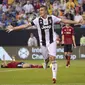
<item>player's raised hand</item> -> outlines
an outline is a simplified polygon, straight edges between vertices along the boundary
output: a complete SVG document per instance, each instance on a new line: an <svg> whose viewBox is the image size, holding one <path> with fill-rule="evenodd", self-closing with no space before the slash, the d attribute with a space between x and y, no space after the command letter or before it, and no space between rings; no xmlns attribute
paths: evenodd
<svg viewBox="0 0 85 85"><path fill-rule="evenodd" d="M14 26L11 25L7 26L6 31L6 32L11 33L9 32L13 31L13 27Z"/></svg>

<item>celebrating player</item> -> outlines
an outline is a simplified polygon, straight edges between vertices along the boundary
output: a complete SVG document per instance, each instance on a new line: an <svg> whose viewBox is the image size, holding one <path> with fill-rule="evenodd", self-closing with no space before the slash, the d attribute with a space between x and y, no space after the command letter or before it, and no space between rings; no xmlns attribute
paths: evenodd
<svg viewBox="0 0 85 85"><path fill-rule="evenodd" d="M53 83L56 83L56 78L57 68L57 64L55 59L56 53L56 34L54 32L54 23L58 22L62 22L66 23L75 24L77 23L78 25L78 22L74 21L61 19L56 17L57 16L52 15L48 15L47 8L46 6L41 6L39 10L39 12L40 16L35 18L31 23L26 24L19 26L15 27L11 26L8 26L7 31L9 32L15 30L23 29L27 27L35 25L37 27L38 31L39 38L40 42L40 46L42 50L42 54L45 61L45 69L49 60L52 62L52 70L53 78L52 76Z"/></svg>
<svg viewBox="0 0 85 85"><path fill-rule="evenodd" d="M74 29L70 26L68 25L70 24L65 24L67 25L63 27L61 32L62 36L62 42L64 45L64 53L67 61L66 66L67 67L71 66L70 65L70 59L72 51L72 44L73 44L75 48L76 46L74 33Z"/></svg>

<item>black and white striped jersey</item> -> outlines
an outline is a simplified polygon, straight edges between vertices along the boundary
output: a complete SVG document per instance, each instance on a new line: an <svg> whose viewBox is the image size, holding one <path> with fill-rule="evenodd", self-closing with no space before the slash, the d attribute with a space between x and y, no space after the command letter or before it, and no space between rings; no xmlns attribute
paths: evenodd
<svg viewBox="0 0 85 85"><path fill-rule="evenodd" d="M37 18L33 20L31 24L36 26L38 30L38 32L40 43L41 44L45 46L49 45L50 44L54 41L56 40L56 33L54 31L54 25L56 22L60 22L61 20L62 19L55 17L57 16L51 15L47 15L47 18L45 19L41 17L37 17Z"/></svg>

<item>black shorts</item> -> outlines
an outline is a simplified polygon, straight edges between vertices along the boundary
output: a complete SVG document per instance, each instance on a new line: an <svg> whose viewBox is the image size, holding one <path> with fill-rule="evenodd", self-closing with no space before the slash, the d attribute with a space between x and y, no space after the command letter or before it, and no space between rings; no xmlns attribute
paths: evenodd
<svg viewBox="0 0 85 85"><path fill-rule="evenodd" d="M64 52L72 52L72 44L65 44L64 47Z"/></svg>
<svg viewBox="0 0 85 85"><path fill-rule="evenodd" d="M17 68L23 68L23 64L25 64L25 62L20 62L19 64L18 62Z"/></svg>

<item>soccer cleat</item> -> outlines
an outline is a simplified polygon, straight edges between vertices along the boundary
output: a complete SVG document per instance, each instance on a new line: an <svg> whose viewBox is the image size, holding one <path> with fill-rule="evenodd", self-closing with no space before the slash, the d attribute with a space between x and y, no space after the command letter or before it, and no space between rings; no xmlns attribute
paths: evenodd
<svg viewBox="0 0 85 85"><path fill-rule="evenodd" d="M66 68L69 68L69 66L66 66Z"/></svg>
<svg viewBox="0 0 85 85"><path fill-rule="evenodd" d="M70 64L67 66L70 67Z"/></svg>
<svg viewBox="0 0 85 85"><path fill-rule="evenodd" d="M69 65L67 66L65 67L68 68L71 66Z"/></svg>
<svg viewBox="0 0 85 85"><path fill-rule="evenodd" d="M54 78L52 80L54 85L56 83L56 79Z"/></svg>

